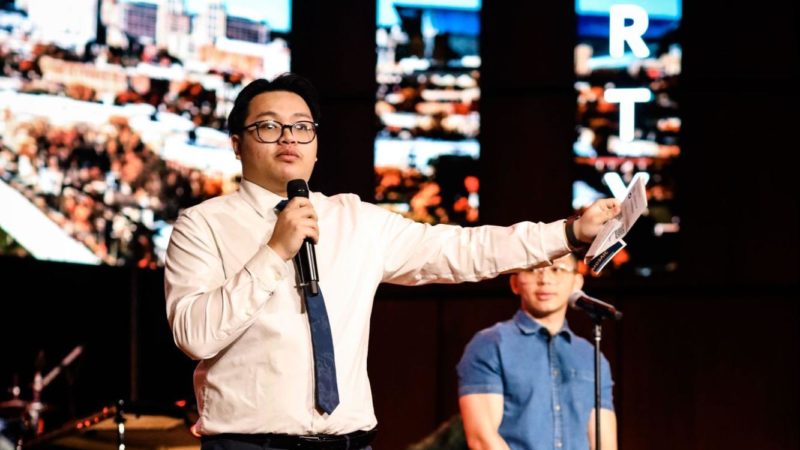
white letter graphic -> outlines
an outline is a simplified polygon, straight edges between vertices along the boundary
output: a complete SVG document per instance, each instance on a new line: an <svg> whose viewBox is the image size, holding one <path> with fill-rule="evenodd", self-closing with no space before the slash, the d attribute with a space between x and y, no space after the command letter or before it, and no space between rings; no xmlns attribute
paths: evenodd
<svg viewBox="0 0 800 450"><path fill-rule="evenodd" d="M632 142L634 137L634 109L635 103L644 102L649 102L652 96L650 90L646 88L618 88L605 89L604 98L608 103L619 103L620 118L619 121L619 133L620 139L624 142Z"/></svg>
<svg viewBox="0 0 800 450"><path fill-rule="evenodd" d="M628 4L617 4L610 7L609 15L610 17L609 50L610 56L614 58L621 58L624 54L624 45L626 41L637 58L647 58L650 54L649 50L642 38L648 28L649 20L647 13L641 6ZM632 24L626 28L625 23L626 18L632 20Z"/></svg>

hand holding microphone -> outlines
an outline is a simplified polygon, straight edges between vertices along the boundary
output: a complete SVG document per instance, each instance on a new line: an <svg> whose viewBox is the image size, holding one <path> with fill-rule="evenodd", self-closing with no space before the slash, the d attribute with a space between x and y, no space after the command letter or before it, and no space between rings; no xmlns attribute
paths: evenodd
<svg viewBox="0 0 800 450"><path fill-rule="evenodd" d="M298 179L289 181L287 191L289 201L279 215L273 233L267 245L286 261L293 258L300 281L301 286L309 289L311 294L315 295L319 292L318 285L318 275L314 245L319 237L319 232L316 214L308 197L309 193L305 180Z"/></svg>
<svg viewBox="0 0 800 450"><path fill-rule="evenodd" d="M319 236L316 214L307 196L298 196L292 197L290 193L289 201L280 213L271 237L267 245L271 247L280 257L286 261L293 258L298 252L306 239L316 242Z"/></svg>

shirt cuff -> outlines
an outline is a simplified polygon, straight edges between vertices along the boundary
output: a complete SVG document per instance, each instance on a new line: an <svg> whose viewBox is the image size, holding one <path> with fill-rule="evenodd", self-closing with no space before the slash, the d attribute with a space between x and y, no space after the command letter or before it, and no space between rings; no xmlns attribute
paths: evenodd
<svg viewBox="0 0 800 450"><path fill-rule="evenodd" d="M458 395L463 396L473 394L503 394L503 385L485 384L481 385L468 385L460 386L458 390Z"/></svg>
<svg viewBox="0 0 800 450"><path fill-rule="evenodd" d="M254 279L259 287L266 291L273 292L278 282L287 277L289 273L289 263L285 261L270 247L265 245L245 264L245 268Z"/></svg>
<svg viewBox="0 0 800 450"><path fill-rule="evenodd" d="M565 224L566 220L559 220L559 221L548 223L543 225L542 236L542 247L549 260L550 264L552 264L552 260L559 258L571 252L567 239L565 231Z"/></svg>

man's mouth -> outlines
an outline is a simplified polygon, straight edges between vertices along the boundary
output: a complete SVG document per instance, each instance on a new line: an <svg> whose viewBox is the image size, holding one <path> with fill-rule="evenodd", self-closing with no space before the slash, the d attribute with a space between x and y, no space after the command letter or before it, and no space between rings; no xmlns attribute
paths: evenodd
<svg viewBox="0 0 800 450"><path fill-rule="evenodd" d="M300 154L297 152L289 150L284 150L286 151L281 151L276 154L276 158L282 161L288 162L292 162L300 159Z"/></svg>

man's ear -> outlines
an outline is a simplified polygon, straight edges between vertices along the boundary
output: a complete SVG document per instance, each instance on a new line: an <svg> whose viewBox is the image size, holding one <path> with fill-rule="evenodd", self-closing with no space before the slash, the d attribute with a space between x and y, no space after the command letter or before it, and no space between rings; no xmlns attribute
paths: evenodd
<svg viewBox="0 0 800 450"><path fill-rule="evenodd" d="M235 134L230 137L231 141L232 147L236 156L236 159L241 159L240 150L240 137Z"/></svg>
<svg viewBox="0 0 800 450"><path fill-rule="evenodd" d="M519 285L518 274L514 273L510 275L509 281L512 292L516 295L519 295Z"/></svg>

